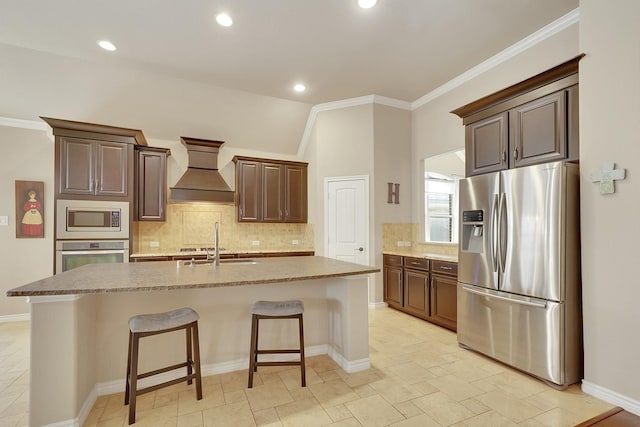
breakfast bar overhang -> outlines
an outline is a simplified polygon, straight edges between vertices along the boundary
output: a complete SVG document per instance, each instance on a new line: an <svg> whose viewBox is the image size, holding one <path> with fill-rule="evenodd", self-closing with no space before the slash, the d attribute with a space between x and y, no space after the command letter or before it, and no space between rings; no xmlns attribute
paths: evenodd
<svg viewBox="0 0 640 427"><path fill-rule="evenodd" d="M97 396L124 391L127 353L128 319L135 314L162 312L182 307L193 307L200 315L200 346L203 376L247 369L250 337L250 307L257 300L301 299L305 306L305 342L307 355L327 354L347 372L369 369L368 314L368 276L379 269L322 257L261 258L257 263L202 264L188 265L172 261L143 263L88 265L7 291L7 296L27 296L31 305L31 341L30 426L77 425L84 421ZM149 370L173 363L183 357L184 347L176 344L183 338L169 334L163 337L151 337L140 353L140 369ZM293 322L275 322L261 326L261 344L278 348L296 347L297 325Z"/></svg>

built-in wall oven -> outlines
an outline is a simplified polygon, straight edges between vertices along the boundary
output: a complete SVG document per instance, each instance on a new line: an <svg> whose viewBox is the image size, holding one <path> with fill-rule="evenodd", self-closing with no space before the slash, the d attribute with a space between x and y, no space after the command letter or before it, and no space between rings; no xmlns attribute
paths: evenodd
<svg viewBox="0 0 640 427"><path fill-rule="evenodd" d="M58 240L56 243L56 274L79 267L86 264L99 263L125 263L129 262L129 240L123 240L94 241L64 240Z"/></svg>
<svg viewBox="0 0 640 427"><path fill-rule="evenodd" d="M129 202L91 200L72 200L58 199L56 209L55 274L92 263L121 263L129 261Z"/></svg>

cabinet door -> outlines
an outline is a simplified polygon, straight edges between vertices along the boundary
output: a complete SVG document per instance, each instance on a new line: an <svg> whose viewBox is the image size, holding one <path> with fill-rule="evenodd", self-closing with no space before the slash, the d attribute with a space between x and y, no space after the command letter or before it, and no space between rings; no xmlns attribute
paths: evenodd
<svg viewBox="0 0 640 427"><path fill-rule="evenodd" d="M465 144L466 162L466 172L467 176L487 173L506 169L509 167L507 154L508 144L508 113L504 112L470 124L466 126Z"/></svg>
<svg viewBox="0 0 640 427"><path fill-rule="evenodd" d="M457 282L455 277L450 277L434 274L431 278L431 319L432 321L455 331L457 323Z"/></svg>
<svg viewBox="0 0 640 427"><path fill-rule="evenodd" d="M246 161L242 160L237 162L236 169L236 197L238 205L238 221L259 221L261 217L260 206L261 191L260 190L260 167L261 163L253 161Z"/></svg>
<svg viewBox="0 0 640 427"><path fill-rule="evenodd" d="M408 269L404 268L404 309L409 313L422 318L427 319L429 316L429 274L426 272Z"/></svg>
<svg viewBox="0 0 640 427"><path fill-rule="evenodd" d="M59 194L80 194L89 195L94 194L95 182L95 164L94 141L76 138L70 138L62 137L60 140L60 183Z"/></svg>
<svg viewBox="0 0 640 427"><path fill-rule="evenodd" d="M97 182L95 193L97 195L110 196L118 196L127 197L127 170L128 166L127 157L128 144L97 141L95 143L97 154L96 183Z"/></svg>
<svg viewBox="0 0 640 427"><path fill-rule="evenodd" d="M166 162L167 154L163 152L153 151L147 151L140 149L137 153L137 219L140 221L165 221L166 194Z"/></svg>
<svg viewBox="0 0 640 427"><path fill-rule="evenodd" d="M269 163L263 163L261 168L262 180L262 222L281 222L283 218L284 188L284 174L282 165Z"/></svg>
<svg viewBox="0 0 640 427"><path fill-rule="evenodd" d="M285 199L284 203L285 211L285 222L294 222L307 223L307 168L303 166L291 165L285 165Z"/></svg>
<svg viewBox="0 0 640 427"><path fill-rule="evenodd" d="M566 91L563 90L519 106L510 111L511 153L513 160L512 167L519 167L534 164L559 160L567 159L566 118Z"/></svg>
<svg viewBox="0 0 640 427"><path fill-rule="evenodd" d="M384 288L384 300L391 306L397 308L402 308L403 304L403 282L402 267L397 267L383 266L384 278L383 282Z"/></svg>

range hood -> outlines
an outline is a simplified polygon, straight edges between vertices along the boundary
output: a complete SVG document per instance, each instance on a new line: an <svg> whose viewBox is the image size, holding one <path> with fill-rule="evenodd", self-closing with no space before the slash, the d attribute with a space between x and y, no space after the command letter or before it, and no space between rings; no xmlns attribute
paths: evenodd
<svg viewBox="0 0 640 427"><path fill-rule="evenodd" d="M234 203L234 191L230 189L218 170L218 157L219 149L225 142L185 137L181 137L182 144L186 146L188 154L188 168L171 190L171 200L179 202L205 202Z"/></svg>

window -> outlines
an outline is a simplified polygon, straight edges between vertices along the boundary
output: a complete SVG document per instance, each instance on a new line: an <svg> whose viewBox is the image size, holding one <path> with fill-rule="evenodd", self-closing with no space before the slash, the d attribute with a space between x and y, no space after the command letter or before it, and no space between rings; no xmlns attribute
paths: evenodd
<svg viewBox="0 0 640 427"><path fill-rule="evenodd" d="M425 242L450 243L458 243L458 180L464 177L464 150L460 150L425 159L423 181L424 187L424 203L423 234Z"/></svg>
<svg viewBox="0 0 640 427"><path fill-rule="evenodd" d="M425 240L433 242L457 242L457 213L457 178L444 175L432 172L425 172Z"/></svg>

